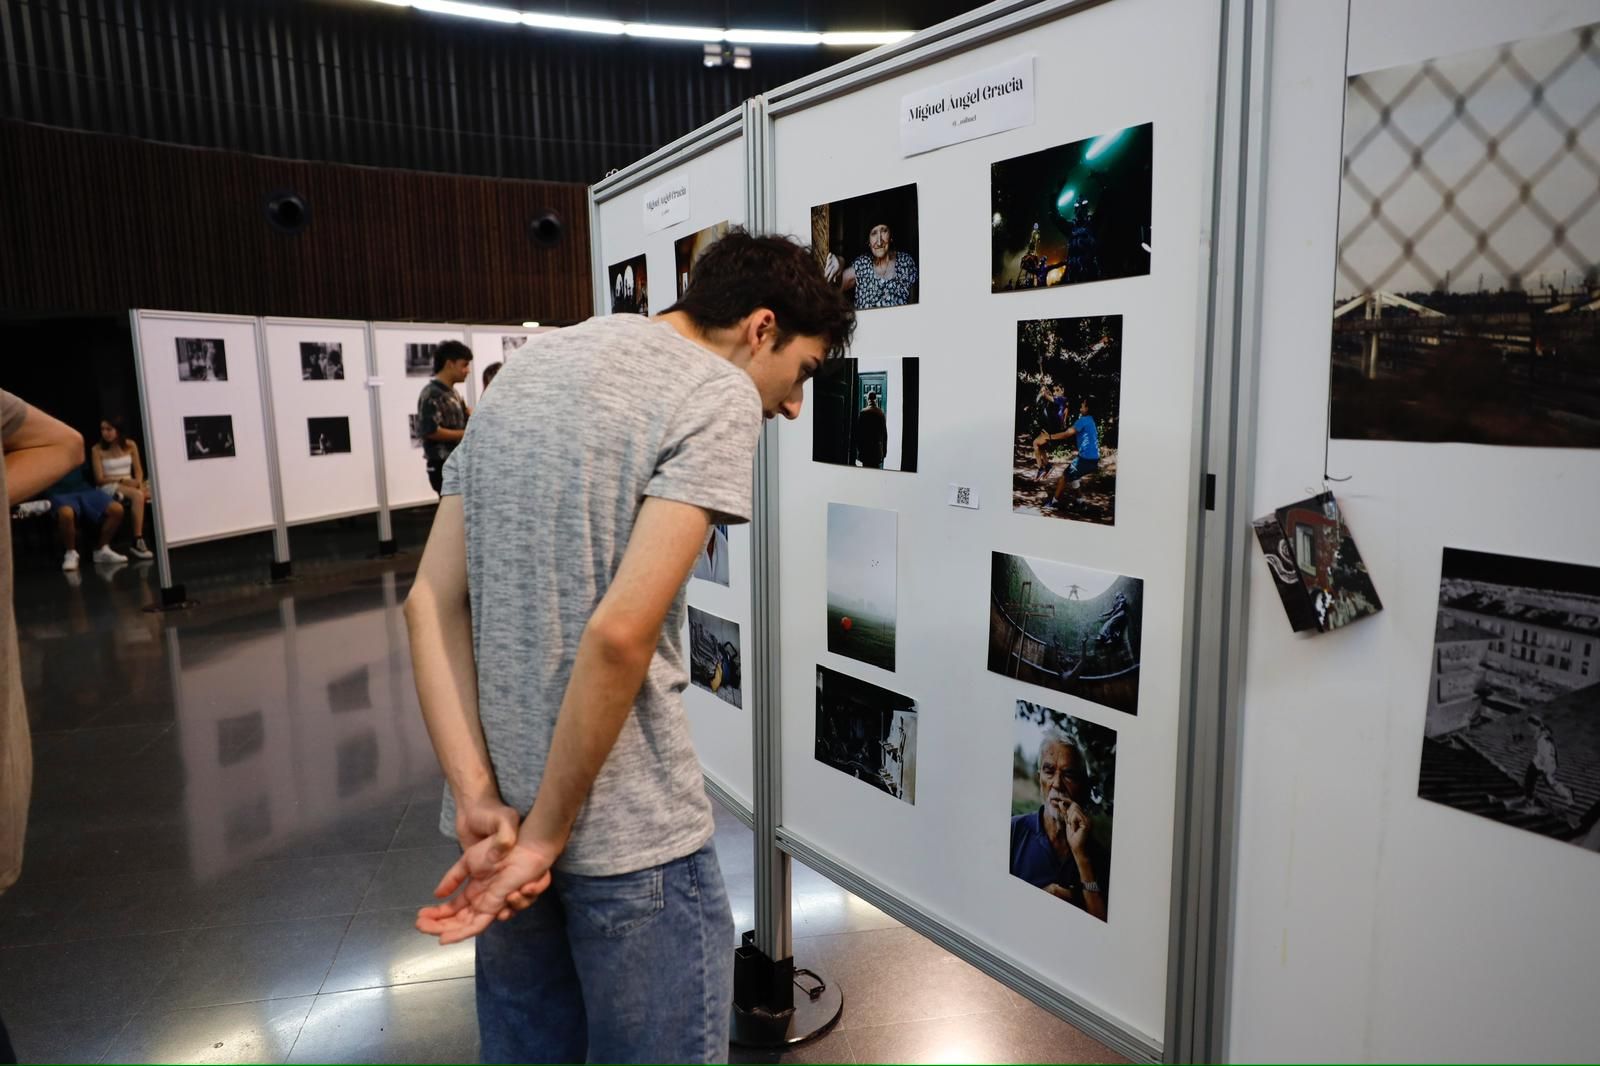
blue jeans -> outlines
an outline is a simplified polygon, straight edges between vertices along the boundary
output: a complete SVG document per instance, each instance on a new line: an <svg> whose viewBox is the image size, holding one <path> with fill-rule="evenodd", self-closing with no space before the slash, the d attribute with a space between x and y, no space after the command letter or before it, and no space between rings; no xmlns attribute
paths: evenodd
<svg viewBox="0 0 1600 1066"><path fill-rule="evenodd" d="M482 1060L487 1063L532 1062L726 1062L733 989L733 920L718 861L710 843L690 856L637 872L605 878L556 872L550 887L533 906L506 922L496 922L477 939L476 989Z"/></svg>

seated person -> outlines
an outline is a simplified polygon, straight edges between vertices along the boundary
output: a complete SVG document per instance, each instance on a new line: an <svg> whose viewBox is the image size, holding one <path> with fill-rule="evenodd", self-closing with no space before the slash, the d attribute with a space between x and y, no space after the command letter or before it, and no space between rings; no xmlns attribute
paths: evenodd
<svg viewBox="0 0 1600 1066"><path fill-rule="evenodd" d="M146 478L137 444L123 434L121 419L113 417L100 421L100 439L91 450L90 457L95 482L106 495L124 502L132 523L133 543L128 553L142 561L154 557L144 541L145 512L150 499L150 486Z"/></svg>
<svg viewBox="0 0 1600 1066"><path fill-rule="evenodd" d="M110 541L121 523L124 511L121 503L90 483L81 467L75 469L42 493L57 514L57 526L63 550L62 570L68 573L79 569L77 545L78 520L80 516L86 521L99 524L98 546L92 557L95 562L107 564L126 563L127 558L109 547Z"/></svg>

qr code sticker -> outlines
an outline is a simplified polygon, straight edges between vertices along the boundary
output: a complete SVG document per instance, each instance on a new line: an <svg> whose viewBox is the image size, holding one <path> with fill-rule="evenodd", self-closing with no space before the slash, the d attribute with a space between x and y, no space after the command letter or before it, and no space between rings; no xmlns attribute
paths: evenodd
<svg viewBox="0 0 1600 1066"><path fill-rule="evenodd" d="M971 509L979 509L978 495L975 489L969 486L950 484L948 502L950 506Z"/></svg>

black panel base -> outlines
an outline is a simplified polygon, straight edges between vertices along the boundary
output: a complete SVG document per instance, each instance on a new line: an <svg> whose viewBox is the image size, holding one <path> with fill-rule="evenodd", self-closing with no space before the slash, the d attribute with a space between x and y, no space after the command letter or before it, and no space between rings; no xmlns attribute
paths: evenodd
<svg viewBox="0 0 1600 1066"><path fill-rule="evenodd" d="M286 560L282 562L273 561L270 565L270 583L275 584L287 582L292 580L292 561Z"/></svg>
<svg viewBox="0 0 1600 1066"><path fill-rule="evenodd" d="M844 1008L842 991L810 970L796 970L793 958L773 961L754 945L754 932L747 932L735 954L735 995L730 1036L732 1044L748 1048L783 1049L826 1034L837 1022Z"/></svg>
<svg viewBox="0 0 1600 1066"><path fill-rule="evenodd" d="M192 601L187 598L185 587L180 584L160 588L160 599L158 603L147 606L143 610L153 613L188 609L198 605L197 601Z"/></svg>
<svg viewBox="0 0 1600 1066"><path fill-rule="evenodd" d="M380 540L378 546L378 558L389 558L395 556L398 552L397 542L395 538L391 538L386 540Z"/></svg>

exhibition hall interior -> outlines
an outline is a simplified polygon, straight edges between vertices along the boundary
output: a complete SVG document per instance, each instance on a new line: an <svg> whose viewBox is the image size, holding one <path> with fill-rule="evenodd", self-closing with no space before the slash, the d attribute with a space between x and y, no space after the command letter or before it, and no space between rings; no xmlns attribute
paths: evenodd
<svg viewBox="0 0 1600 1066"><path fill-rule="evenodd" d="M794 4L661 0L0 0L0 874L0 1062L318 1063L625 1062L1593 1062L1600 1050L1600 1L1596 0L811 0Z"/></svg>

